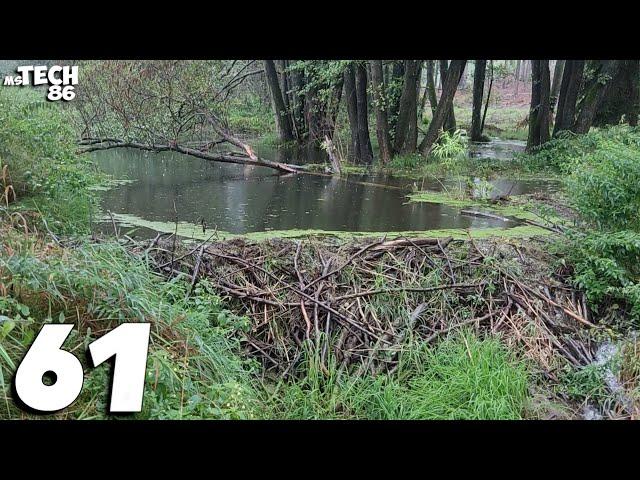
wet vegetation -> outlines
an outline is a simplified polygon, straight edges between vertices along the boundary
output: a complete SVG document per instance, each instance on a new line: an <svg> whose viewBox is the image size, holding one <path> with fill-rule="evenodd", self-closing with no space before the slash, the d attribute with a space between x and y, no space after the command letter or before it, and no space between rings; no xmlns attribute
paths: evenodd
<svg viewBox="0 0 640 480"><path fill-rule="evenodd" d="M27 418L12 398L12 376L43 323L75 323L64 349L77 352L121 322L152 322L143 411L133 418L174 419L439 419L636 418L640 409L640 366L636 333L640 319L640 136L636 113L616 97L633 77L635 61L570 61L486 62L481 95L473 95L477 62L395 61L86 62L96 80L68 105L44 102L38 93L24 89L0 89L0 418ZM346 191L369 185L359 207L350 199L340 208L364 210L376 188L390 187L406 206L425 204L477 222L464 227L336 229L303 226L237 231L179 215L179 203L166 218L143 218L128 211L115 212L103 199L126 192L128 178L109 177L95 163L92 151L105 155L124 148L183 155L205 162L234 163L229 168L243 171L239 183L257 179L253 167L288 174L337 178ZM105 419L110 366L86 369L83 395L55 418ZM469 139L475 120L482 136L528 140L502 158L498 154L473 157L475 146ZM528 192L495 191L496 180L512 177L554 180L559 187ZM270 148L282 152L310 144L321 153L309 162L267 156ZM126 95L115 97L107 78L136 86ZM551 72L559 73L556 98L553 91Z"/></svg>

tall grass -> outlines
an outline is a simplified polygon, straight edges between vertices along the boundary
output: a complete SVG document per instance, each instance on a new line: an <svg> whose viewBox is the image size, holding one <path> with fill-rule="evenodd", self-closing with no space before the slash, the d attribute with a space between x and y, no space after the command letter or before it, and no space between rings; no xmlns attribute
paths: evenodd
<svg viewBox="0 0 640 480"><path fill-rule="evenodd" d="M273 418L300 419L516 419L521 418L527 396L527 371L524 365L495 338L480 339L469 332L462 332L447 339L434 347L417 344L411 345L405 360L394 374L374 377L357 375L340 369L334 360L330 360L326 372L321 371L318 353L309 352L296 381L288 382L283 380L276 388L268 404L268 415Z"/></svg>
<svg viewBox="0 0 640 480"><path fill-rule="evenodd" d="M93 339L122 322L151 321L152 335L148 360L143 412L135 416L142 418L251 418L257 397L250 376L252 365L236 356L239 346L235 333L246 326L243 319L224 309L219 298L205 282L201 282L187 301L188 282L178 279L168 283L150 273L143 259L131 255L117 244L93 245L86 243L71 251L47 245L7 230L0 253L0 284L7 294L0 303L0 348L0 374L5 381L3 393L7 410L0 409L0 418L12 418L21 415L12 405L8 382L42 323L63 322L77 324L66 346L71 351L81 352ZM79 400L60 415L71 418L102 418L106 413L108 370L106 366L95 369L85 368L85 387Z"/></svg>

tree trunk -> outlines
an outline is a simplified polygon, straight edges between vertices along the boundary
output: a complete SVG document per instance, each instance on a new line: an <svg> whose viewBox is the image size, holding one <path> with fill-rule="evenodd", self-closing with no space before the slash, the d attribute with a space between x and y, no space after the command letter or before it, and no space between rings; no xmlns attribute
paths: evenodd
<svg viewBox="0 0 640 480"><path fill-rule="evenodd" d="M365 63L358 63L355 68L356 92L358 123L358 136L361 161L366 164L371 164L373 160L373 153L369 135L368 114L367 89L367 75Z"/></svg>
<svg viewBox="0 0 640 480"><path fill-rule="evenodd" d="M434 73L434 60L427 60L427 88L429 99L430 104L432 112L432 116L435 112L437 107L437 97L435 84Z"/></svg>
<svg viewBox="0 0 640 480"><path fill-rule="evenodd" d="M561 131L570 130L573 126L575 119L576 106L583 79L584 66L585 60L566 60L564 68L554 125L553 136L557 136Z"/></svg>
<svg viewBox="0 0 640 480"><path fill-rule="evenodd" d="M265 75L269 89L276 125L279 140L282 142L290 141L294 139L291 125L288 113L284 103L283 95L281 90L275 65L273 60L263 60Z"/></svg>
<svg viewBox="0 0 640 480"><path fill-rule="evenodd" d="M396 127L398 119L400 107L401 94L396 94L396 90L389 91L388 105L387 114L391 132L393 132L393 139L395 139L395 135L397 131ZM387 85L395 84L404 80L404 69L405 68L404 61L394 61L391 71L391 76L388 81Z"/></svg>
<svg viewBox="0 0 640 480"><path fill-rule="evenodd" d="M345 98L350 128L351 138L351 151L356 161L360 161L360 146L358 134L358 116L356 92L355 77L355 68L353 64L350 64L346 69L344 73L344 82Z"/></svg>
<svg viewBox="0 0 640 480"><path fill-rule="evenodd" d="M291 97L292 115L298 140L302 140L307 132L304 113L304 95L303 93L305 85L304 73L294 68L291 73L291 83L292 93Z"/></svg>
<svg viewBox="0 0 640 480"><path fill-rule="evenodd" d="M550 96L550 109L552 113L556 111L556 105L558 100L563 73L565 64L565 60L557 60L555 65L553 79Z"/></svg>
<svg viewBox="0 0 640 480"><path fill-rule="evenodd" d="M532 92L529 122L529 132L527 146L527 151L531 151L549 140L550 83L549 60L532 60Z"/></svg>
<svg viewBox="0 0 640 480"><path fill-rule="evenodd" d="M630 110L627 114L627 120L630 126L638 126L638 119L640 115L640 60L632 60L633 64L631 68L632 82L632 88L630 102Z"/></svg>
<svg viewBox="0 0 640 480"><path fill-rule="evenodd" d="M472 120L471 125L471 141L482 141L481 117L484 92L484 87L486 68L486 60L476 60L475 63L474 73L473 94Z"/></svg>
<svg viewBox="0 0 640 480"><path fill-rule="evenodd" d="M494 81L494 61L490 59L490 79L487 93L487 97L485 103L480 130L482 131L484 130L487 113L491 98L492 89Z"/></svg>
<svg viewBox="0 0 640 480"><path fill-rule="evenodd" d="M620 61L616 60L606 60L602 61L595 61L591 64L597 65L594 77L589 83L589 85L585 85L584 94L579 107L579 112L575 124L571 130L575 133L582 134L588 132L592 125L598 108L610 85L612 80L616 75L620 67Z"/></svg>
<svg viewBox="0 0 640 480"><path fill-rule="evenodd" d="M461 73L466 63L466 60L452 60L451 64L448 69L449 74L445 79L441 96L432 121L429 126L427 133L421 143L419 149L422 154L426 156L430 153L444 125L446 115L450 111L460 78Z"/></svg>
<svg viewBox="0 0 640 480"><path fill-rule="evenodd" d="M447 110L444 125L444 130L448 132L453 132L457 129L453 105L452 101ZM449 69L448 60L440 60L440 75L442 80L443 90L447 80ZM459 77L461 76L462 72L460 72ZM457 90L457 84L456 87Z"/></svg>
<svg viewBox="0 0 640 480"><path fill-rule="evenodd" d="M412 123L416 124L417 118L417 98L416 85L419 69L419 61L415 60L405 60L405 70L402 93L400 99L400 104L398 118L396 125L394 143L394 151L406 153L412 151L411 139L408 138ZM415 144L412 149L415 151Z"/></svg>
<svg viewBox="0 0 640 480"><path fill-rule="evenodd" d="M420 82L422 67L422 61L418 61L418 65L416 74L415 89L415 108L410 109L409 129L408 127L407 139L403 149L403 153L414 153L417 151L418 129L418 113L417 111L418 107L417 103L419 98Z"/></svg>
<svg viewBox="0 0 640 480"><path fill-rule="evenodd" d="M597 109L596 115L593 122L593 126L613 125L618 124L624 119L631 124L637 123L637 93L639 84L638 73L639 60L624 60L620 62L620 66L615 77L611 79L610 85Z"/></svg>
<svg viewBox="0 0 640 480"><path fill-rule="evenodd" d="M373 90L374 105L376 116L376 131L380 153L380 160L383 165L389 162L393 155L387 115L385 104L385 89L382 65L382 61L378 60L374 60L370 62L372 86Z"/></svg>

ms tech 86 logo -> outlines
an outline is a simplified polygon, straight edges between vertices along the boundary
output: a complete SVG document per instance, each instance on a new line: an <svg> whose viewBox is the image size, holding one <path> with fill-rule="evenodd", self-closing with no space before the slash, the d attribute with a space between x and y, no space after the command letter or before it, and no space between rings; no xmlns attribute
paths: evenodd
<svg viewBox="0 0 640 480"><path fill-rule="evenodd" d="M76 95L74 88L78 83L78 66L32 66L20 66L16 68L17 75L9 75L5 76L3 85L8 86L50 85L47 94L47 99L51 101L59 101L57 100L69 101L74 99Z"/></svg>

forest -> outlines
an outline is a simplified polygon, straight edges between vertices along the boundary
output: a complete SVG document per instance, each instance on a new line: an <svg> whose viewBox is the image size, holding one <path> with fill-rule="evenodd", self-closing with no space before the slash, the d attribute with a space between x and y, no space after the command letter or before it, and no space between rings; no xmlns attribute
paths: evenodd
<svg viewBox="0 0 640 480"><path fill-rule="evenodd" d="M640 60L258 60L0 60L0 76L15 75L18 65L78 65L79 77L72 100L48 101L45 86L0 84L0 420L37 417L15 400L14 378L44 324L74 324L62 348L76 354L124 323L150 323L142 407L135 419L300 419L471 420L636 419L640 413L640 215ZM111 365L94 366L78 355L83 367L82 391L72 404L48 415L57 419L131 418L109 411Z"/></svg>

